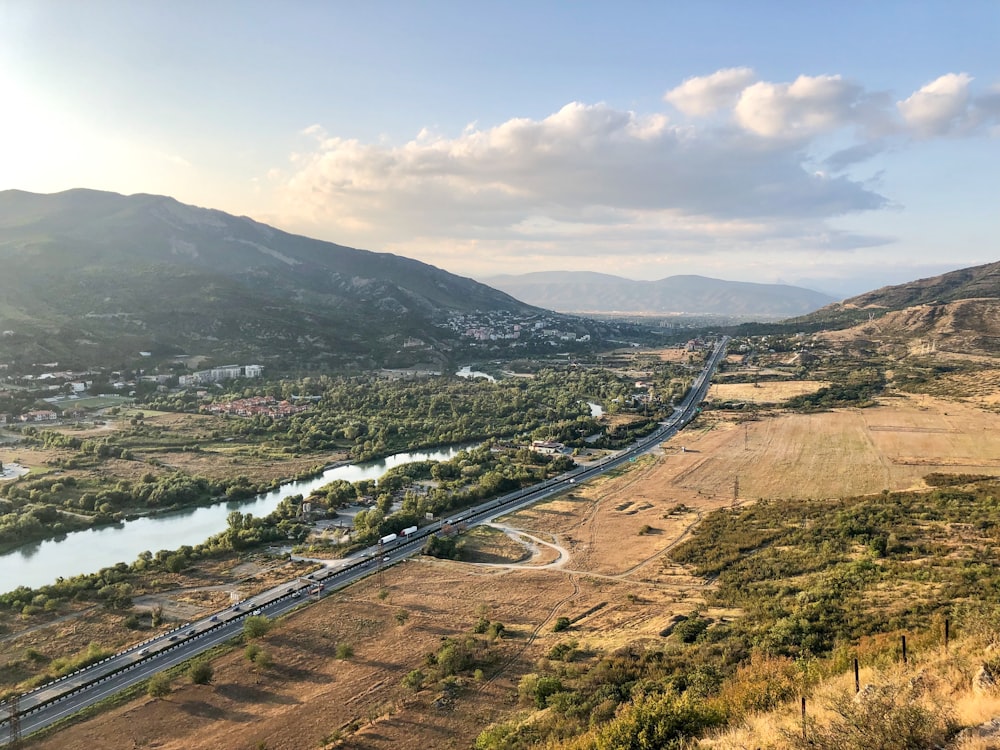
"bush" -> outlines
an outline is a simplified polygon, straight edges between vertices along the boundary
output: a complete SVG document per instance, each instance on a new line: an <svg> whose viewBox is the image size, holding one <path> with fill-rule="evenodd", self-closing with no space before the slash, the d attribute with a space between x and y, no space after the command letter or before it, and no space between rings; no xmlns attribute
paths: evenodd
<svg viewBox="0 0 1000 750"><path fill-rule="evenodd" d="M214 674L213 668L211 664L208 660L201 659L192 663L188 669L188 675L192 683L202 685L210 683Z"/></svg>
<svg viewBox="0 0 1000 750"><path fill-rule="evenodd" d="M244 655L247 660L254 663L262 651L261 647L255 643L249 643L244 650Z"/></svg>
<svg viewBox="0 0 1000 750"><path fill-rule="evenodd" d="M557 619L553 627L553 632L560 632L565 630L569 628L571 624L571 620L567 617L563 616Z"/></svg>
<svg viewBox="0 0 1000 750"><path fill-rule="evenodd" d="M347 643L340 643L336 648L336 659L346 660L354 656L354 649L352 645Z"/></svg>
<svg viewBox="0 0 1000 750"><path fill-rule="evenodd" d="M725 719L719 711L686 695L680 697L673 693L639 697L625 707L607 724L599 730L593 746L596 750L644 750L649 747L665 750L679 750L689 744L689 740L708 728L722 723Z"/></svg>
<svg viewBox="0 0 1000 750"><path fill-rule="evenodd" d="M409 689L416 691L422 687L425 679L425 674L420 669L416 669L409 672L403 679L402 684Z"/></svg>
<svg viewBox="0 0 1000 750"><path fill-rule="evenodd" d="M813 725L805 740L795 734L795 747L825 750L908 750L912 748L944 747L958 728L949 709L925 704L917 686L886 685L870 686L857 696L851 691L843 691L834 697L828 706L834 715L826 726Z"/></svg>
<svg viewBox="0 0 1000 750"><path fill-rule="evenodd" d="M171 683L169 677L163 672L159 672L151 677L147 684L147 694L153 698L163 698L171 692Z"/></svg>
<svg viewBox="0 0 1000 750"><path fill-rule="evenodd" d="M674 628L674 632L680 639L684 643L694 643L698 638L708 627L711 621L707 619L696 615L678 623Z"/></svg>

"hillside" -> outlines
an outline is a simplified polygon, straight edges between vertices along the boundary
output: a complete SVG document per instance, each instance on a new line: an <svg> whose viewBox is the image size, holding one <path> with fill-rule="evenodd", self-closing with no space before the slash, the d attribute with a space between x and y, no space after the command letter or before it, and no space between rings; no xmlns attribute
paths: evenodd
<svg viewBox="0 0 1000 750"><path fill-rule="evenodd" d="M843 328L884 316L888 313L913 308L944 311L952 303L962 301L1000 299L1000 262L958 270L937 276L897 285L885 287L835 303L809 314L797 318L792 322L815 328Z"/></svg>
<svg viewBox="0 0 1000 750"><path fill-rule="evenodd" d="M436 326L454 314L474 311L528 314L541 312L480 283L407 258L346 247L290 234L246 218L183 204L169 197L142 194L130 196L79 189L51 195L0 191L0 307L0 360L71 360L81 365L132 360L138 351L198 354L223 360L311 364L382 361L399 350L407 337L422 339L435 351L449 347L449 332Z"/></svg>
<svg viewBox="0 0 1000 750"><path fill-rule="evenodd" d="M833 300L830 296L807 289L784 285L728 281L692 275L677 275L654 281L639 281L606 274L583 272L540 272L520 275L508 275L485 278L484 282L530 304L564 312L592 313L703 314L755 317L762 320L801 315L828 304Z"/></svg>

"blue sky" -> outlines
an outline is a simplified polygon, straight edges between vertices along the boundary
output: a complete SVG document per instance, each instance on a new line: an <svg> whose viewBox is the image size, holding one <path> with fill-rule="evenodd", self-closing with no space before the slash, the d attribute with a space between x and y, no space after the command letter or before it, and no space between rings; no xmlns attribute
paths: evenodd
<svg viewBox="0 0 1000 750"><path fill-rule="evenodd" d="M51 193L75 187L172 195L184 202L247 215L281 228L356 247L399 253L471 277L545 270L593 270L648 280L685 272L738 280L794 283L846 294L995 260L1000 169L1000 4L993 2L601 2L169 2L0 0L0 187Z"/></svg>

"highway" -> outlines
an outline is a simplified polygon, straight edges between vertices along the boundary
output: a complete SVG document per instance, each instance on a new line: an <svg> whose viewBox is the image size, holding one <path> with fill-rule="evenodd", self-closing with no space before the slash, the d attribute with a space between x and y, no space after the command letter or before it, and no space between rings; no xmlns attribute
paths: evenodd
<svg viewBox="0 0 1000 750"><path fill-rule="evenodd" d="M304 577L282 584L221 611L140 643L77 672L19 696L18 709L21 736L25 737L105 699L160 672L241 635L246 616L258 614L272 619L345 587L385 566L391 565L418 552L428 537L446 526L474 526L562 492L575 483L584 482L634 460L676 434L696 416L709 388L712 376L725 353L729 338L724 336L717 344L684 400L654 432L625 449L592 464L577 467L561 475L532 486L509 493L425 526L412 535L400 538L385 548L373 547L350 558L331 561L327 566ZM0 746L9 743L10 703L1 703L0 708Z"/></svg>

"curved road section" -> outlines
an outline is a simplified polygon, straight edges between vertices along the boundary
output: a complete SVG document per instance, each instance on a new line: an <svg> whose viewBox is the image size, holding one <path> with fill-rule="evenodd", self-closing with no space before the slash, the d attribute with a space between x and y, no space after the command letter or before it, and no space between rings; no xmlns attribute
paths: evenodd
<svg viewBox="0 0 1000 750"><path fill-rule="evenodd" d="M399 538L389 548L373 547L350 558L325 562L326 567L307 576L278 586L201 620L183 625L18 697L16 705L20 736L25 737L70 716L152 676L240 635L246 617L253 615L274 618L349 585L380 567L391 565L418 552L427 537L447 526L473 526L558 494L574 483L586 481L634 460L676 434L696 416L707 393L713 375L725 353L730 337L721 337L684 400L654 432L621 451L585 467L579 467L536 485L495 498L444 521L437 521L408 536ZM12 702L0 703L0 745L6 745L11 735Z"/></svg>

